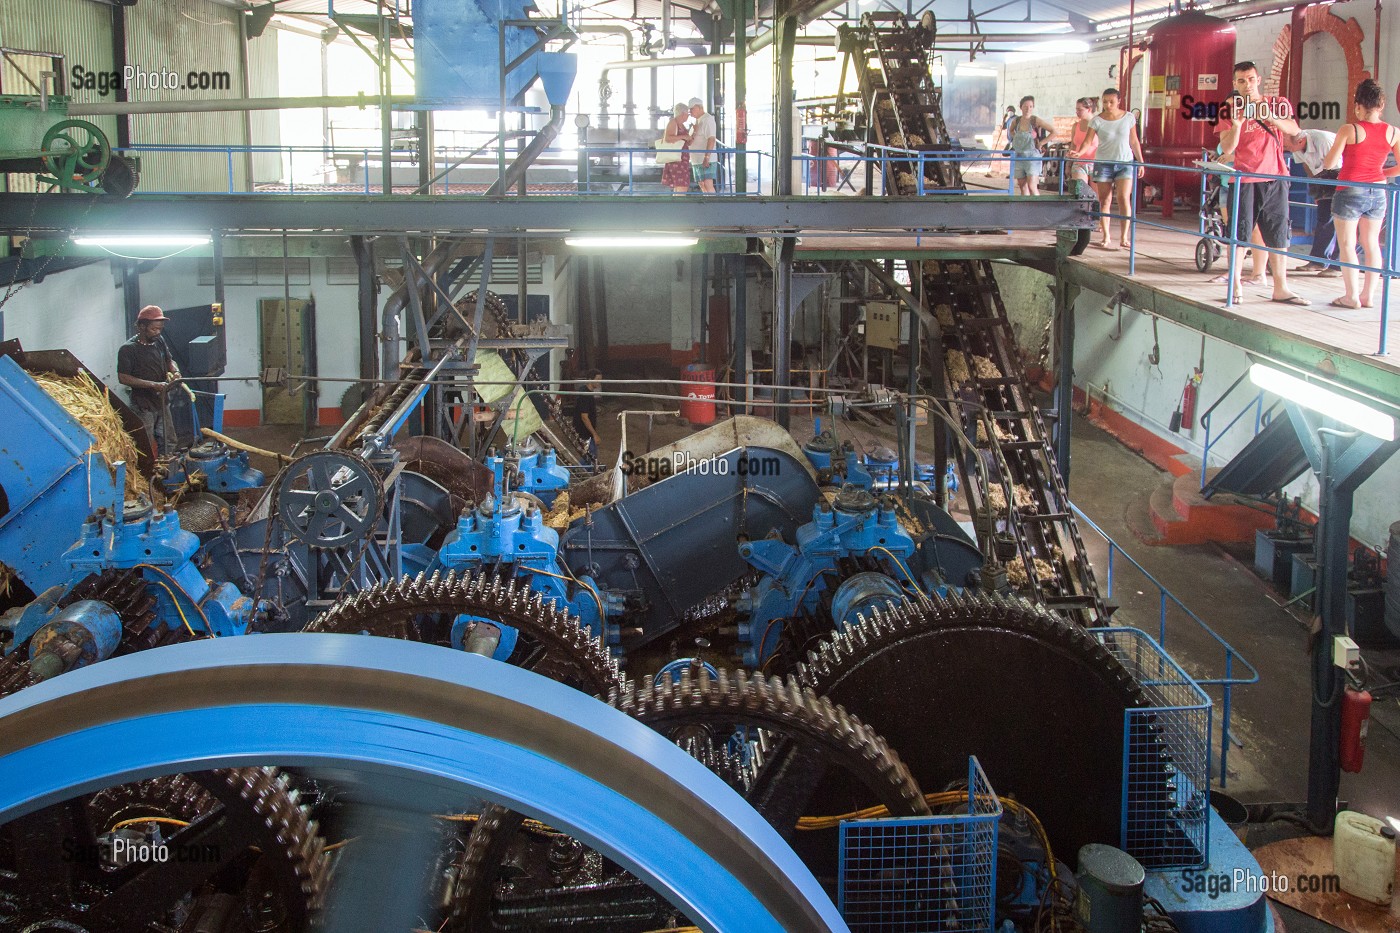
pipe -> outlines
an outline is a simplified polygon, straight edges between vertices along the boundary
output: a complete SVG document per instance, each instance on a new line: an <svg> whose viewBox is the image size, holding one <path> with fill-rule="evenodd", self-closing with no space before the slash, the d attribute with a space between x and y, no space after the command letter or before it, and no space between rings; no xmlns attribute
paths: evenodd
<svg viewBox="0 0 1400 933"><path fill-rule="evenodd" d="M635 38L631 30L619 25L578 26L573 31L580 33L619 35L624 38L626 62L634 61L635 56ZM624 109L624 129L635 129L635 105L633 76L630 72L626 75ZM606 77L606 66L601 76Z"/></svg>
<svg viewBox="0 0 1400 933"><path fill-rule="evenodd" d="M1210 8L1204 11L1224 20L1233 22L1243 18L1293 10L1298 5L1298 0L1247 0L1243 2ZM1125 23L1121 25L1102 26L1090 41L1091 45L1118 44L1123 41ZM1175 13L1175 6L1166 6L1135 16L1136 24L1141 25L1167 18Z"/></svg>
<svg viewBox="0 0 1400 933"><path fill-rule="evenodd" d="M82 102L72 104L67 111L70 116L92 116L126 114L161 113L232 112L264 110L317 109L328 107L356 107L364 109L375 105L375 98L363 93L351 96L280 98L227 98L200 100L127 101L105 102ZM412 104L417 99L411 95L396 95L388 98L391 104Z"/></svg>
<svg viewBox="0 0 1400 933"><path fill-rule="evenodd" d="M1303 47L1304 43L1304 20L1307 10L1314 4L1300 4L1293 9L1291 16L1290 43L1287 74L1288 78L1286 89L1282 91L1289 101L1297 103L1301 96Z"/></svg>
<svg viewBox="0 0 1400 933"><path fill-rule="evenodd" d="M810 10L797 16L799 26L806 26L828 13L845 4L848 0L824 0ZM768 31L756 37L748 46L748 53L752 54L772 43L776 37L775 30L770 28ZM827 37L825 44L831 44L831 37Z"/></svg>

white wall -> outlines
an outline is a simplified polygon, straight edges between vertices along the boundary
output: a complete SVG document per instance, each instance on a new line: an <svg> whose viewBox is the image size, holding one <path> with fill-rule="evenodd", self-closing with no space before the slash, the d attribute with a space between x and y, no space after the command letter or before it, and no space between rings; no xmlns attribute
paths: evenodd
<svg viewBox="0 0 1400 933"><path fill-rule="evenodd" d="M107 384L116 388L116 350L128 337L124 320L122 293L108 263L99 262L48 276L42 283L28 285L13 294L3 307L5 339L19 339L24 348L30 350L67 349Z"/></svg>
<svg viewBox="0 0 1400 933"><path fill-rule="evenodd" d="M1193 430L1171 433L1167 427L1188 374L1201 362L1202 336L1161 319L1157 324L1161 361L1151 366L1148 357L1153 345L1152 318L1125 307L1119 336L1117 316L1100 313L1108 297L1085 291L1076 302L1075 384L1097 400L1107 399L1109 406L1166 440L1199 456L1206 437L1198 416L1218 400L1251 362L1242 350L1213 339L1204 340L1204 375L1197 407L1198 420ZM1361 542L1385 549L1390 524L1400 519L1400 458L1392 458L1358 489L1350 534ZM1211 449L1211 465L1221 465L1244 447L1252 437L1253 416L1247 415ZM1256 393L1246 379L1213 415L1212 438L1249 403ZM1310 471L1284 491L1289 496L1300 495L1305 508L1318 512L1318 487ZM1266 409L1274 398L1265 399ZM1277 417L1286 417L1280 407Z"/></svg>

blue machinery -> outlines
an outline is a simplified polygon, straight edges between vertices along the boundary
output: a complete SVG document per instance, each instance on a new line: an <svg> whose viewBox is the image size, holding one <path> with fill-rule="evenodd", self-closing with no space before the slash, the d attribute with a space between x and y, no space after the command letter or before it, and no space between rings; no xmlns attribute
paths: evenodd
<svg viewBox="0 0 1400 933"><path fill-rule="evenodd" d="M263 762L355 769L448 790L465 798L484 794L568 832L634 872L681 907L703 929L713 931L842 931L847 928L816 880L778 834L720 779L662 736L604 704L544 678L465 653L355 637L298 634L200 642L122 658L29 689L0 703L0 820L8 820L87 790L175 771ZM348 930L381 931L411 927L413 903L405 915L382 891L411 889L419 867L400 865L399 885L386 878L372 891L359 891ZM60 707L70 710L63 718L49 714ZM192 695L210 698L191 706ZM188 689L168 689L177 680Z"/></svg>
<svg viewBox="0 0 1400 933"><path fill-rule="evenodd" d="M781 452L752 448L731 451L710 472L686 471L593 512L561 535L544 526L538 507L509 493L506 478L543 502L552 501L569 477L548 452L515 453L513 465L492 457L493 493L458 518L438 547L424 538L398 546L399 565L497 571L507 564L543 597L568 609L615 649L640 647L673 630L718 587L751 577L738 626L748 663L757 667L772 657L784 628L803 615L830 633L909 596L959 589L974 577L982 556L944 512L916 507L914 517L924 527L917 538L888 502L848 487L828 506L800 463ZM87 451L91 439L6 356L0 360L0 398L25 437L25 449L7 453L26 467L0 477L9 509L0 516L0 548L38 597L4 617L10 652L24 650L37 681L73 672L3 703L5 736L30 735L23 710L44 702L80 702L98 683L180 669L170 650L105 662L123 640L122 574L137 574L151 599L144 622L152 631L236 636L273 619L284 600L268 599L273 585L251 579L268 526L260 522L234 533L230 550L182 529L175 513L120 502L123 477ZM266 694L260 728L248 724L241 708L206 706L107 722L0 758L0 783L11 795L1 806L32 806L72 788L132 777L159 764L154 753L80 773L67 758L41 780L8 781L6 767L33 767L34 755L88 755L95 743L139 739L146 730L198 722L184 731L219 760L253 761L259 735L294 734L305 747L277 746L276 759L292 764L358 760L375 738L350 734L341 723L351 714L322 694L305 701L313 712L294 727L267 726L290 714ZM328 451L302 459L264 522L280 520L302 539L285 545L278 585L285 587L298 566L315 566L316 548L334 554L342 539L359 545L367 534L387 535L381 466L345 451ZM519 775L475 772L472 785L569 831L654 881L705 926L723 928L719 914L665 876L677 850L624 849L628 827L601 827L572 809L581 798L611 804L610 791L578 779L538 778L543 797L524 798ZM1190 872L1152 872L1148 887L1194 931L1267 929L1258 898L1205 899ZM178 647L174 651L220 651L264 662L287 640L264 637ZM1254 865L1211 816L1210 873ZM469 624L489 619L460 618L449 643L502 657L511 654L513 633L504 630L496 646L467 645ZM710 878L733 904L754 895L737 890L766 870L750 862L736 879ZM472 673L504 669L455 653L401 645ZM395 712L369 716L360 708L355 722L380 722L393 733ZM90 598L74 583L95 577L110 588ZM375 647L377 677L402 677ZM372 443L363 449L394 471L392 453ZM495 737L472 750L496 749L498 766L512 760ZM686 771L671 771L686 793L697 793ZM522 674L508 688L534 691L534 680ZM407 513L425 521L441 514L425 507ZM794 885L806 870L780 871ZM297 641L295 658L306 662L305 641ZM189 676L214 677L215 664ZM699 561L708 569L704 579L691 570ZM381 554L377 574L392 575ZM215 696L201 678L199 696ZM425 488L404 498L423 501Z"/></svg>

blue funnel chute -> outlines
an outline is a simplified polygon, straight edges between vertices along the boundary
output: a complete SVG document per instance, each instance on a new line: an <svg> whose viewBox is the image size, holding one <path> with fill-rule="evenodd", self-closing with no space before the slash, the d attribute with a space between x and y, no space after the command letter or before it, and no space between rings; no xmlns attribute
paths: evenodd
<svg viewBox="0 0 1400 933"><path fill-rule="evenodd" d="M578 63L576 54L567 52L539 52L534 55L535 70L540 78L545 94L551 106L560 107L567 103L577 72Z"/></svg>
<svg viewBox="0 0 1400 933"><path fill-rule="evenodd" d="M529 50L539 37L533 27L501 26L507 20L523 21L534 6L532 0L414 0L413 11L416 95L420 106L496 109L501 99L500 73L505 65ZM539 74L551 103L563 103L568 97L576 70L576 61L565 63L559 59L574 59L570 54L537 52L506 76L506 100L509 105ZM500 31L505 30L505 63L501 62Z"/></svg>

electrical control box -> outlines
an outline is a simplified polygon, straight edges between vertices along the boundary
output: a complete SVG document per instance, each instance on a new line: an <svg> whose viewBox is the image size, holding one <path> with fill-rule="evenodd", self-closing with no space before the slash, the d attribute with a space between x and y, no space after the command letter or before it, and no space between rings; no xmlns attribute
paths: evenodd
<svg viewBox="0 0 1400 933"><path fill-rule="evenodd" d="M901 306L895 302L870 301L865 303L866 315L866 338L868 347L893 350L898 348L901 342Z"/></svg>
<svg viewBox="0 0 1400 933"><path fill-rule="evenodd" d="M1360 649L1354 640L1346 636L1336 636L1333 640L1333 666L1349 670L1360 666Z"/></svg>

